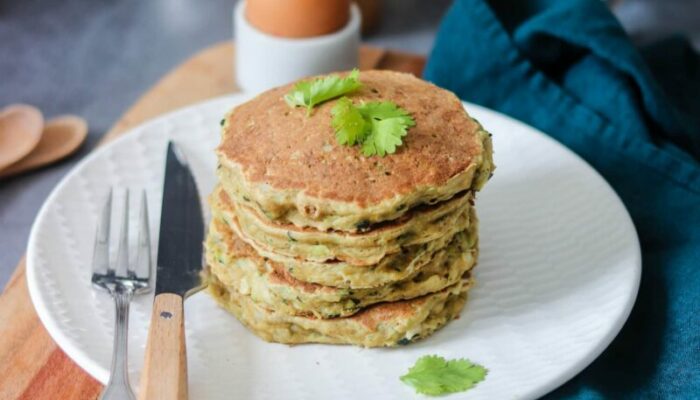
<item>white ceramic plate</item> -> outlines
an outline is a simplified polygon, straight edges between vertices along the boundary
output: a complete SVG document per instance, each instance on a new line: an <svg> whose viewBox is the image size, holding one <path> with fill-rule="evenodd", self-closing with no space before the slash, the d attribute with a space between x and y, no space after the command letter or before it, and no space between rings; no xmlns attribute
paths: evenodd
<svg viewBox="0 0 700 400"><path fill-rule="evenodd" d="M246 330L234 317L219 309L206 293L198 293L186 301L186 322L190 395L191 399L404 399L418 396L398 379L421 355L436 354L451 358L466 357L489 368L489 376L473 390L450 397L456 399L529 399L539 397L567 381L594 360L606 347L622 327L636 298L641 268L640 248L634 227L618 196L590 166L564 147L531 127L480 106L467 105L468 110L493 134L497 171L477 200L481 229L481 258L476 271L477 283L461 316L427 340L395 349L364 349L348 346L314 345L289 346L264 342ZM215 149L219 139L219 121L226 110L247 99L243 94L216 99L163 116L141 126L86 158L54 190L36 218L29 241L27 272L30 293L39 316L58 345L85 370L103 383L107 380L112 348L113 304L107 294L93 292L90 282L92 248L98 211L110 186L148 191L154 251L157 247L163 169L166 141L173 138L182 145L193 167L203 199L214 186ZM129 366L133 385L138 384L150 311L151 295L136 299L131 313ZM117 190L114 204L120 204L121 191Z"/></svg>

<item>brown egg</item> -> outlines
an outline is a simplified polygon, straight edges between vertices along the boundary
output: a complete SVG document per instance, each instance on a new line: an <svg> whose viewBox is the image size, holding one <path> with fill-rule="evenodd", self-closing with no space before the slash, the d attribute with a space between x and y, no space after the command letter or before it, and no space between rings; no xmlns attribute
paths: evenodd
<svg viewBox="0 0 700 400"><path fill-rule="evenodd" d="M345 26L349 18L350 0L246 0L245 15L250 24L262 31L275 36L294 38L300 38L318 36L334 32Z"/></svg>

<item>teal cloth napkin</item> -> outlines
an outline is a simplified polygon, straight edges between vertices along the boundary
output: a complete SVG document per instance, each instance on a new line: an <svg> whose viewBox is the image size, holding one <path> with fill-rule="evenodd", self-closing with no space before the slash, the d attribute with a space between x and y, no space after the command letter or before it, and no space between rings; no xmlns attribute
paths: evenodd
<svg viewBox="0 0 700 400"><path fill-rule="evenodd" d="M682 39L673 39L642 49L634 47L620 25L601 0L506 1L456 0L443 20L424 75L427 79L458 94L462 99L496 109L535 126L581 155L606 178L623 200L638 230L643 252L643 270L639 296L630 317L618 337L595 362L567 384L547 396L552 399L700 399L700 59Z"/></svg>

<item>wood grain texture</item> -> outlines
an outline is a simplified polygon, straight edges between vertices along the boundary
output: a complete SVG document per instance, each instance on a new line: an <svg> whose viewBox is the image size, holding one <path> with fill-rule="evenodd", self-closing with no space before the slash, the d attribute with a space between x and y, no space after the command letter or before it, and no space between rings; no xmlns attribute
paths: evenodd
<svg viewBox="0 0 700 400"><path fill-rule="evenodd" d="M178 295L170 293L163 293L155 297L149 329L144 366L141 377L141 384L139 390L139 400L186 400L188 396L187 364L185 340L183 298Z"/></svg>
<svg viewBox="0 0 700 400"><path fill-rule="evenodd" d="M39 320L30 300L25 275L25 261L22 259L0 298L0 400L11 400L96 399L101 389L101 385L72 362L54 343Z"/></svg>
<svg viewBox="0 0 700 400"><path fill-rule="evenodd" d="M39 320L29 297L25 272L25 263L22 259L0 297L0 400L89 400L98 398L102 385L84 372L56 346ZM227 42L205 49L168 73L124 113L102 140L101 145L114 139L129 129L149 119L166 112L210 98L236 91L233 79L233 46ZM421 75L425 62L425 57L368 47L363 47L360 52L360 69L392 69Z"/></svg>

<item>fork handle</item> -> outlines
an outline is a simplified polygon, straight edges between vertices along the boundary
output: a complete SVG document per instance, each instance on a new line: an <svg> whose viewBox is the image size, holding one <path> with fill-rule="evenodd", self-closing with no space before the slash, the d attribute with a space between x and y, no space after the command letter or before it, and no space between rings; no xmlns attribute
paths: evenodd
<svg viewBox="0 0 700 400"><path fill-rule="evenodd" d="M179 295L170 293L163 293L156 296L154 300L145 358L144 368L142 373L139 394L139 400L186 400L188 391L186 351L185 342L183 310L183 297Z"/></svg>
<svg viewBox="0 0 700 400"><path fill-rule="evenodd" d="M136 400L131 388L128 377L127 356L129 306L133 293L129 290L125 290L121 288L117 288L111 292L115 302L115 323L114 342L110 376L109 382L98 399L103 400Z"/></svg>

